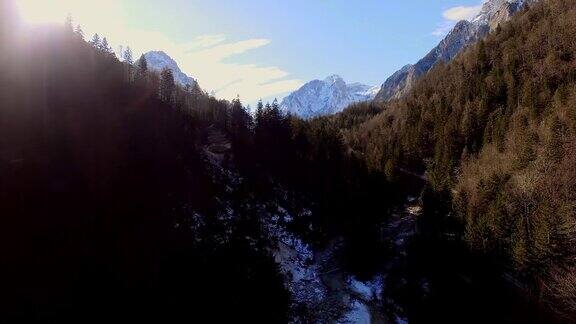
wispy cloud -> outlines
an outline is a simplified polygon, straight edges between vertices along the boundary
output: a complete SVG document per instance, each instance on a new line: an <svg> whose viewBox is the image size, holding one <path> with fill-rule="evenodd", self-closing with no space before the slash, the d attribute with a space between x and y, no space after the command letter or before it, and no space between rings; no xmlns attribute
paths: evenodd
<svg viewBox="0 0 576 324"><path fill-rule="evenodd" d="M190 42L182 43L176 43L159 33L147 31L124 29L126 34L121 37L115 38L118 42L132 46L135 53L141 53L151 50L162 50L176 60L183 72L197 79L204 90L215 93L218 98L232 99L239 95L244 102L253 103L260 98L267 98L293 91L304 83L298 79L290 78L290 73L277 66L264 66L257 63L234 63L235 56L259 49L270 44L271 40L258 38L235 41L228 41L225 35L206 35L198 36Z"/></svg>
<svg viewBox="0 0 576 324"><path fill-rule="evenodd" d="M254 103L260 98L269 98L292 91L304 84L299 79L290 78L290 73L277 66L264 66L257 62L243 63L234 63L235 56L257 50L270 44L271 40L258 38L230 41L225 34L200 35L186 42L177 42L161 32L138 28L127 22L124 9L120 1L114 0L85 1L69 0L52 0L48 1L28 0L18 0L19 7L28 21L36 23L61 23L67 13L72 13L76 23L81 23L87 38L91 38L94 32L106 37L113 48L130 46L136 56L151 50L162 50L174 58L184 72L197 79L202 87L208 91L214 91L219 98L232 99L239 95L247 103ZM93 13L106 11L106 19Z"/></svg>
<svg viewBox="0 0 576 324"><path fill-rule="evenodd" d="M446 10L442 14L444 20L438 24L436 29L431 34L437 37L442 37L448 34L457 22L463 20L472 20L482 9L482 4L475 6L458 6L452 7Z"/></svg>
<svg viewBox="0 0 576 324"><path fill-rule="evenodd" d="M472 6L468 7L464 6L459 6L450 8L443 13L443 17L447 20L457 22L463 20L470 20L474 18L480 11L483 6L479 5L477 6Z"/></svg>
<svg viewBox="0 0 576 324"><path fill-rule="evenodd" d="M250 39L241 41L229 42L222 39L216 46L194 50L188 50L183 53L180 60L183 70L198 79L200 83L206 90L215 92L218 97L230 99L239 95L247 102L254 102L260 98L271 97L294 90L303 84L302 80L288 78L291 74L276 66L263 66L256 64L243 64L230 62L232 57L267 46L271 41L267 39Z"/></svg>
<svg viewBox="0 0 576 324"><path fill-rule="evenodd" d="M256 49L267 45L271 42L266 39L249 39L249 40L227 43L219 45L209 48L198 51L189 51L189 53L196 57L200 57L212 60L213 61L220 61L226 58L245 53L245 52Z"/></svg>
<svg viewBox="0 0 576 324"><path fill-rule="evenodd" d="M225 41L226 40L226 36L222 34L218 34L216 35L204 35L196 37L193 41L188 44L191 50L204 48L208 48L219 44Z"/></svg>

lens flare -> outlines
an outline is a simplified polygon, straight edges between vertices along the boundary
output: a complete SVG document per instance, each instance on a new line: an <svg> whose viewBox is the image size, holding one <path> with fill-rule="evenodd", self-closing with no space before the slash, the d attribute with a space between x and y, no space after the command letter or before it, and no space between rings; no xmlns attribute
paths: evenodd
<svg viewBox="0 0 576 324"><path fill-rule="evenodd" d="M34 24L57 23L63 22L66 15L72 11L72 1L58 0L54 1L20 0L16 2L21 18L26 22Z"/></svg>

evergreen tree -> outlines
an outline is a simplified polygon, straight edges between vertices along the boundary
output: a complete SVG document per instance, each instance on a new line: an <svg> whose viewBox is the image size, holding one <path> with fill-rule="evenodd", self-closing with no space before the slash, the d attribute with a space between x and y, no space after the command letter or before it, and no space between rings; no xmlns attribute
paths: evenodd
<svg viewBox="0 0 576 324"><path fill-rule="evenodd" d="M124 68L125 72L125 77L128 82L132 82L133 80L133 63L134 65L132 53L130 47L126 47L126 49L122 51L121 50L123 60L125 64Z"/></svg>
<svg viewBox="0 0 576 324"><path fill-rule="evenodd" d="M241 102L239 96L232 101L232 105L230 110L230 114L229 121L230 119L230 124L229 128L232 134L234 134L239 137L245 136L251 127L251 123L250 116Z"/></svg>
<svg viewBox="0 0 576 324"><path fill-rule="evenodd" d="M233 100L229 110L228 124L227 126L232 142L232 147L238 162L242 165L247 165L252 164L251 144L253 124L253 120L248 111L242 104L239 96Z"/></svg>
<svg viewBox="0 0 576 324"><path fill-rule="evenodd" d="M168 102L172 101L172 97L175 89L175 83L173 73L169 68L164 68L161 73L160 79L159 96L162 101Z"/></svg>
<svg viewBox="0 0 576 324"><path fill-rule="evenodd" d="M264 112L264 107L262 101L263 100L259 100L257 106L255 114L255 119L256 127L261 124Z"/></svg>
<svg viewBox="0 0 576 324"><path fill-rule="evenodd" d="M141 55L140 59L136 62L136 71L135 71L137 79L142 80L140 81L145 81L147 80L148 72L147 61L144 55Z"/></svg>
<svg viewBox="0 0 576 324"><path fill-rule="evenodd" d="M101 45L101 40L98 34L96 32L93 37L91 41L90 42L91 45L97 49L99 49Z"/></svg>
<svg viewBox="0 0 576 324"><path fill-rule="evenodd" d="M77 25L74 31L75 34L79 39L84 40L84 33L80 25Z"/></svg>
<svg viewBox="0 0 576 324"><path fill-rule="evenodd" d="M482 38L478 43L477 52L478 50L477 59L480 74L481 73L485 73L483 72L487 69L488 63L487 55L486 50L486 44L485 42Z"/></svg>
<svg viewBox="0 0 576 324"><path fill-rule="evenodd" d="M128 64L129 65L133 65L133 55L131 50L129 46L123 51L123 58L124 62Z"/></svg>
<svg viewBox="0 0 576 324"><path fill-rule="evenodd" d="M138 67L139 73L144 74L148 71L147 61L143 53L138 61Z"/></svg>
<svg viewBox="0 0 576 324"><path fill-rule="evenodd" d="M273 101L272 106L272 111L273 109L275 114L280 114L280 107L277 99L276 97Z"/></svg>
<svg viewBox="0 0 576 324"><path fill-rule="evenodd" d="M100 44L100 50L105 54L113 54L113 51L108 42L106 37L105 36L102 40L102 41Z"/></svg>

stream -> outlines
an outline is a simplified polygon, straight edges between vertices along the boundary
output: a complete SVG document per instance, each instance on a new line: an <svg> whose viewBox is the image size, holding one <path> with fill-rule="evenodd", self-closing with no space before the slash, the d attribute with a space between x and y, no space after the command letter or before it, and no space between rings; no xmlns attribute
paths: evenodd
<svg viewBox="0 0 576 324"><path fill-rule="evenodd" d="M352 251L363 260L376 261L377 266L364 271L361 279L344 269L350 269L343 256L344 240L336 238L321 247L313 247L301 237L288 229L295 219L310 217L313 213L309 210L301 211L299 215L291 215L283 206L284 197L264 205L254 204L261 212L260 222L261 230L269 243L268 249L284 278L284 284L292 295L291 312L291 323L529 323L562 323L549 310L529 297L527 290L504 269L500 269L485 258L472 255L453 234L445 233L447 238L433 242L423 239L418 227L418 220L423 214L422 197L425 178L412 174L406 173L400 183L398 190L404 198L380 224L380 242L373 242L386 252L368 252L359 247ZM214 180L230 184L228 191L233 192L241 180L238 176L221 167L224 154L206 149L208 159L214 168L214 173L223 178ZM227 212L221 219L228 222L234 213L230 206L226 205L226 199L221 199ZM280 189L276 197L287 196Z"/></svg>
<svg viewBox="0 0 576 324"><path fill-rule="evenodd" d="M264 230L273 241L277 242L276 247L271 251L287 281L286 285L292 294L295 301L294 309L301 312L295 315L294 323L407 323L409 322L394 310L400 308L390 300L385 299L388 273L394 268L398 267L407 252L408 244L416 232L416 219L422 211L418 196L408 196L404 204L395 209L390 219L382 224L381 235L390 244L391 252L381 268L372 274L370 280L361 280L343 270L341 254L343 243L341 239L335 239L321 249L315 249L305 243L294 234L286 230L286 220L291 221L293 217L279 206L277 216L273 217L271 222L264 224Z"/></svg>
<svg viewBox="0 0 576 324"><path fill-rule="evenodd" d="M455 240L434 244L419 239L417 220L423 213L420 196L422 187L417 187L407 194L405 202L396 208L389 219L382 223L381 235L388 248L386 255L366 255L365 257L382 259L381 265L366 279L360 280L346 271L340 253L343 241L336 239L321 249L313 248L285 229L283 220L292 220L292 216L280 207L276 220L264 226L265 232L279 243L271 251L286 279L286 285L293 295L294 323L519 323L553 323L562 322L543 306L531 301L526 290L510 280L509 276L472 256Z"/></svg>

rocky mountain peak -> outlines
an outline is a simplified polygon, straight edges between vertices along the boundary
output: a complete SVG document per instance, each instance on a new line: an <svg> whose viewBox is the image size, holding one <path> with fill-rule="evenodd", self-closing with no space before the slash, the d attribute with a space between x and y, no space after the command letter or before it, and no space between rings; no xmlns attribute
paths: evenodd
<svg viewBox="0 0 576 324"><path fill-rule="evenodd" d="M323 80L314 80L309 82L282 100L281 107L283 111L297 115L304 118L309 118L337 113L341 111L354 102L370 101L374 98L379 88L357 83L347 84L341 76L337 75L331 75Z"/></svg>
<svg viewBox="0 0 576 324"><path fill-rule="evenodd" d="M427 72L437 63L441 61L447 62L453 59L458 53L471 44L486 36L489 32L494 31L499 24L507 21L526 4L538 1L536 0L489 0L484 3L481 10L475 18L470 21L465 20L458 22L443 40L423 58L415 64L406 66L394 74L385 81L375 99L383 102L399 98L405 95L411 88L414 82L418 77Z"/></svg>
<svg viewBox="0 0 576 324"><path fill-rule="evenodd" d="M176 61L173 59L166 53L162 51L151 51L144 54L147 62L150 69L156 71L161 71L166 68L170 69L173 72L175 81L179 84L183 86L190 85L192 86L197 84L196 80L182 72Z"/></svg>

